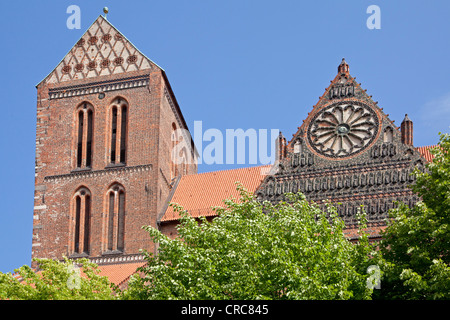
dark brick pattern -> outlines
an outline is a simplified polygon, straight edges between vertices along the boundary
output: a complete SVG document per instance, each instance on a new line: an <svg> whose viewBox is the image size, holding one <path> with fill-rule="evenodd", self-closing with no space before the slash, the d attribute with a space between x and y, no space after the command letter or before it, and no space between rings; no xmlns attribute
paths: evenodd
<svg viewBox="0 0 450 320"><path fill-rule="evenodd" d="M284 193L302 191L308 200L318 203L322 208L326 208L326 203L332 203L336 206L338 214L344 219L348 227L353 227L357 221L356 216L362 205L368 214L369 223L383 225L389 209L397 206L396 202L400 201L412 206L419 200L409 187L415 180L414 167L423 168L425 161L412 145L412 124L410 120L401 127L408 132L400 131L382 110L350 75L348 65L344 62L339 66L337 75L291 140L285 147L286 153L278 151L279 160L275 173L268 176L255 193L259 199L275 202L286 199ZM356 154L334 159L322 154L312 147L308 128L320 112L332 105L344 103L368 106L379 119L379 129L366 149ZM392 132L392 136L384 133L387 131Z"/></svg>

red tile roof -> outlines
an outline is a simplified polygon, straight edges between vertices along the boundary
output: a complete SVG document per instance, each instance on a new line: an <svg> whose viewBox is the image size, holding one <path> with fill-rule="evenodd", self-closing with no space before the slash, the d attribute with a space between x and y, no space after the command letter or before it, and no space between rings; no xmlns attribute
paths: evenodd
<svg viewBox="0 0 450 320"><path fill-rule="evenodd" d="M433 145L435 146L428 146L416 147L416 150L424 157L427 162L431 162L435 156L430 153L430 151L431 149L437 147L437 145Z"/></svg>
<svg viewBox="0 0 450 320"><path fill-rule="evenodd" d="M102 265L98 265L99 275L102 276L106 276L110 282L116 285L122 289L126 286L129 279L134 273L136 273L138 268L145 265L147 263L144 261L139 261L141 262L127 263L110 264ZM22 279L23 280L19 273L15 273L11 275L22 283ZM36 271L36 269L32 270L38 274L42 274L42 271ZM81 271L80 275L83 277L87 276ZM31 285L34 287L34 284Z"/></svg>
<svg viewBox="0 0 450 320"><path fill-rule="evenodd" d="M235 198L239 198L239 194L236 188L235 182L240 182L249 192L255 192L258 187L270 170L271 165L236 169L203 173L183 176L176 187L174 194L170 202L175 203L180 205L194 217L207 216L215 216L215 212L211 208L217 206L223 206L223 200L231 197ZM168 207L160 221L163 222L175 221L180 218L179 214L174 211L172 207ZM434 157L429 150L437 146L424 146L415 148L423 156L426 161L431 162Z"/></svg>
<svg viewBox="0 0 450 320"><path fill-rule="evenodd" d="M131 275L135 273L138 268L146 264L146 262L136 262L134 263L123 263L119 264L99 265L98 268L100 271L99 275L108 277L109 281L120 287L123 284L128 281Z"/></svg>
<svg viewBox="0 0 450 320"><path fill-rule="evenodd" d="M364 231L369 234L369 239L376 239L381 237L381 232L385 230L387 226L368 226ZM344 235L351 240L355 240L359 238L360 237L359 230L358 228L348 228L343 231Z"/></svg>
<svg viewBox="0 0 450 320"><path fill-rule="evenodd" d="M235 183L239 182L250 192L254 192L268 173L271 167L269 164L265 166L261 166L203 173L183 176L179 182L174 194L170 202L179 204L194 217L205 216L214 216L215 214L211 207L219 206L223 206L223 200L232 198L239 199L239 193L236 189ZM179 219L179 214L174 211L172 207L168 207L160 222L174 221Z"/></svg>

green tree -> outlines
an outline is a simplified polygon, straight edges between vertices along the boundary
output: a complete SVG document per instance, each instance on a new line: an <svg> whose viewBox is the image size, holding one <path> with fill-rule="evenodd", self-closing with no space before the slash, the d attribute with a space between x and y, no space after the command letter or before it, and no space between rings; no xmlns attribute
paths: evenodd
<svg viewBox="0 0 450 320"><path fill-rule="evenodd" d="M226 200L224 208L215 208L218 216L210 222L203 218L199 222L178 206L175 206L182 216L178 229L178 237L174 239L169 238L153 227L148 226L144 227L158 247L158 255L144 252L148 264L141 268L142 276L135 275L129 283L128 289L122 298L130 299L370 299L373 290L367 287L367 268L371 263L369 256L373 249L366 234L362 233L360 241L354 245L343 234L344 223L337 215L334 207L329 206L328 213L322 212L317 205L308 203L302 194L294 195L288 193L289 201L273 205L267 201L260 203L241 186L237 186L241 196L240 201ZM363 220L360 227L364 227Z"/></svg>
<svg viewBox="0 0 450 320"><path fill-rule="evenodd" d="M383 234L383 240L380 245L381 251L385 260L383 267L384 275L382 281L382 289L376 294L376 298L391 299L450 299L450 151L450 134L440 134L440 141L438 146L431 151L434 156L433 161L426 165L425 171L415 170L417 178L412 188L422 199L412 209L402 203L398 208L391 210L387 228Z"/></svg>
<svg viewBox="0 0 450 320"><path fill-rule="evenodd" d="M0 300L4 299L15 300L98 300L115 299L114 293L118 290L113 284L111 284L106 276L100 276L97 265L88 261L88 259L81 259L73 261L66 258L64 262L48 259L32 259L38 263L39 268L35 271L26 265L14 270L18 273L14 275L10 273L0 273Z"/></svg>

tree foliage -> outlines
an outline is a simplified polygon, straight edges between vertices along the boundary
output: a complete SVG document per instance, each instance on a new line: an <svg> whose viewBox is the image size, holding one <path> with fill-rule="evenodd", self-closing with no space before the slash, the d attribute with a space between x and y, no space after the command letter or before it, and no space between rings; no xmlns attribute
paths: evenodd
<svg viewBox="0 0 450 320"><path fill-rule="evenodd" d="M114 291L118 288L111 284L106 276L100 276L97 265L88 261L88 259L81 259L73 261L66 258L64 262L48 259L32 259L38 263L39 268L35 270L26 265L16 270L17 274L5 273L0 273L0 300L8 299L11 300L105 300L114 298Z"/></svg>
<svg viewBox="0 0 450 320"><path fill-rule="evenodd" d="M0 273L0 299L155 299L368 299L372 297L384 299L450 299L450 135L441 133L439 146L433 150L434 158L424 171L416 170L416 182L412 189L423 199L412 208L401 204L391 212L377 252L369 242L367 234L363 231L366 227L365 215L360 213L359 240L352 244L344 234L344 223L338 216L334 207L330 205L324 213L317 205L307 202L302 194L287 194L288 201L275 204L258 201L239 184L240 200L226 200L224 208L216 208L217 217L209 222L205 217L194 219L178 205L173 205L181 216L177 238L171 239L149 225L144 227L158 248L158 255L143 251L148 264L140 269L141 274L132 276L127 290L122 293L104 277L100 276L97 266L86 259L71 261L67 259L63 263L48 259L37 259L39 266L38 272L27 266L20 267L17 275ZM369 284L373 278L366 270L373 265L381 268L381 290L373 290Z"/></svg>
<svg viewBox="0 0 450 320"><path fill-rule="evenodd" d="M216 208L217 217L210 221L202 217L199 221L193 218L179 206L175 206L182 216L178 229L178 236L174 239L169 238L156 229L150 226L145 227L153 241L159 246L158 255L144 252L148 264L140 269L144 277L135 275L123 297L129 299L370 299L372 291L366 284L368 276L366 271L371 262L369 256L373 249L366 234L362 233L360 241L354 245L343 235L344 223L337 215L334 207L329 206L328 213L321 211L318 206L308 203L303 195L288 195L289 201L274 205L268 202L260 203L241 186L237 186L241 196L240 201L226 200L224 208ZM360 226L364 228L364 218Z"/></svg>
<svg viewBox="0 0 450 320"><path fill-rule="evenodd" d="M396 209L390 211L391 218L383 235L383 240L380 247L385 260L383 283L381 291L377 293L377 297L385 299L450 299L450 144L450 135L441 133L439 146L431 151L434 156L433 161L426 165L425 171L416 170L417 179L415 185L411 188L423 199L412 208L402 204Z"/></svg>

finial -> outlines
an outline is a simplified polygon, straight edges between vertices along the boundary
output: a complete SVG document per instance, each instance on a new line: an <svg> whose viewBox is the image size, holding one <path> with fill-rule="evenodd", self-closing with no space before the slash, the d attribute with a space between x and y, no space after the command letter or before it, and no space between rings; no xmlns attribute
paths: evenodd
<svg viewBox="0 0 450 320"><path fill-rule="evenodd" d="M403 121L401 122L408 122L408 121L412 122L408 116L408 114L405 114L405 117Z"/></svg>
<svg viewBox="0 0 450 320"><path fill-rule="evenodd" d="M338 73L341 74L348 74L349 72L349 65L346 63L345 58L342 58L342 60L339 66L338 67Z"/></svg>
<svg viewBox="0 0 450 320"><path fill-rule="evenodd" d="M104 15L105 13L104 18L107 19L107 15L109 11L108 7L104 7L103 9Z"/></svg>

